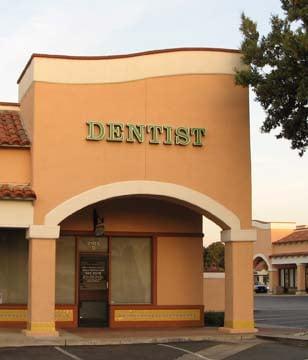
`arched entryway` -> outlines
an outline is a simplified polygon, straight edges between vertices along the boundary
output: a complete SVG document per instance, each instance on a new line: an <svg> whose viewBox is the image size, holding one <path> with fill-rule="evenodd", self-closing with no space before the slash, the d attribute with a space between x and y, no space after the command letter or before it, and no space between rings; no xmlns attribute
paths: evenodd
<svg viewBox="0 0 308 360"><path fill-rule="evenodd" d="M54 292L46 295L45 308L54 308L55 291L54 266L52 262L55 257L56 240L60 235L60 231L66 219L70 219L73 215L86 209L91 215L95 211L99 218L104 216L104 234L109 247L109 252L112 258L112 244L118 242L119 244L133 234L134 238L144 238L144 247L148 237L152 239L147 246L151 249L151 293L149 303L138 306L131 306L129 298L123 300L129 304L114 304L110 306L109 317L109 323L114 327L123 325L130 326L138 324L142 326L154 324L150 318L158 317L160 321L155 324L167 325L172 324L181 325L183 317L187 317L186 325L201 325L202 321L202 300L193 300L192 292L202 290L202 247L201 234L197 235L198 231L189 232L188 227L176 232L172 231L142 231L138 230L129 232L127 226L124 232L115 228L108 230L111 208L107 212L105 204L116 203L121 206L133 199L143 199L149 209L150 204L159 203L156 214L170 208L170 218L166 215L167 220L173 221L171 215L176 213L177 209L182 208L186 215L179 215L177 226L182 223L189 217L188 213L194 214L200 218L200 223L202 227L202 215L208 217L222 228L221 239L225 243L226 259L226 302L224 331L233 332L248 332L254 331L252 304L252 274L249 270L252 259L252 243L255 239L255 231L248 229L241 229L239 218L231 211L208 196L186 187L174 184L150 181L127 181L100 186L75 196L58 205L45 216L45 225L32 225L27 233L30 240L30 250L33 254L33 262L39 248L44 247L44 251L49 250L47 264ZM168 283L167 279L175 268L167 265L169 260L170 264L179 262L185 255L191 258L192 264L200 262L200 288L189 285L199 283L196 278L198 271L192 270L195 266L186 264L188 270L184 275L185 281L189 286L182 291L175 280ZM30 290L36 291L31 287L39 281L34 272L35 266L30 267ZM37 310L33 305L35 301L29 303L30 311L29 323L35 317ZM124 213L133 214L133 209L124 205ZM169 289L174 292L174 298L166 291L161 289ZM78 277L80 276L80 262L85 260L78 257L79 264ZM199 236L199 243L193 243L192 239ZM171 248L177 249L173 255ZM188 223L194 222L192 216ZM153 278L153 266L156 274ZM153 301L153 290L156 297ZM157 253L153 259L153 251ZM241 267L246 271L238 271ZM54 253L54 257L49 256Z"/></svg>
<svg viewBox="0 0 308 360"><path fill-rule="evenodd" d="M269 272L271 269L270 264L267 258L262 254L256 254L254 257L253 261L254 275L254 284L256 285L260 285L269 286Z"/></svg>

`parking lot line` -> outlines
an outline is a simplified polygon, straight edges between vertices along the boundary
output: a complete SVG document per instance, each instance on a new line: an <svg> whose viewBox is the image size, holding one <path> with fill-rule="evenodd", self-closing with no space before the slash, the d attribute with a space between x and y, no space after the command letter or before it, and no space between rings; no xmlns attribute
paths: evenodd
<svg viewBox="0 0 308 360"><path fill-rule="evenodd" d="M204 360L213 360L211 359L206 357L200 354L178 347L166 344L157 344L157 345L166 347L178 350L188 354L193 355L196 357L200 358Z"/></svg>
<svg viewBox="0 0 308 360"><path fill-rule="evenodd" d="M61 348L56 346L57 347L54 347L56 350L69 357L75 360L84 360L79 357L68 352Z"/></svg>

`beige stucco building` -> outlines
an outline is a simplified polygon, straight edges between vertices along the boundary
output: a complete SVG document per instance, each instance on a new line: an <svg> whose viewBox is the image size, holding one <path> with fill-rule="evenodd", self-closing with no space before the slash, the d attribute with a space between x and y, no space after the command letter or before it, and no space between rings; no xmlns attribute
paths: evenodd
<svg viewBox="0 0 308 360"><path fill-rule="evenodd" d="M265 265L264 268L268 273L268 279L270 292L274 294L281 294L285 293L296 294L306 294L308 289L308 226L297 226L292 222L273 222L253 221L253 225L257 230L257 240L254 245L254 267L257 267L262 261ZM257 273L254 281L259 281L261 276Z"/></svg>
<svg viewBox="0 0 308 360"><path fill-rule="evenodd" d="M226 250L225 297L225 332L254 332L253 305L253 244L257 232L251 225L251 186L248 90L234 84L234 69L242 66L239 52L231 50L193 48L166 50L110 57L81 57L33 55L19 78L19 102L0 104L0 168L5 169L0 175L0 326L23 326L27 335L57 335L57 328L84 326L133 327L170 326L202 326L204 303L202 251L202 216L206 216L221 227Z"/></svg>

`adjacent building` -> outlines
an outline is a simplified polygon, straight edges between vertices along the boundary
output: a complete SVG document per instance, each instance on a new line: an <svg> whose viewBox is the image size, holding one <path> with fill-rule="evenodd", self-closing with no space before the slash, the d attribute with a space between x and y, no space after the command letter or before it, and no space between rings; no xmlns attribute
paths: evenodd
<svg viewBox="0 0 308 360"><path fill-rule="evenodd" d="M260 278L260 274L261 266L265 278L269 284L270 290L273 294L306 294L308 290L308 226L297 226L292 222L272 222L253 221L253 225L257 230L257 240L254 246L254 260L255 282L264 282L264 278Z"/></svg>

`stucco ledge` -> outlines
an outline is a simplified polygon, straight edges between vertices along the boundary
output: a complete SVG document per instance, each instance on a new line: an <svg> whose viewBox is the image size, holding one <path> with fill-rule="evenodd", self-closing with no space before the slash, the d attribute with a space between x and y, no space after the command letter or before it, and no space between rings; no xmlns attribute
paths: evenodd
<svg viewBox="0 0 308 360"><path fill-rule="evenodd" d="M27 229L26 236L29 239L34 239L32 238L39 239L55 239L59 238L60 232L60 226L56 225L56 226L36 225L32 225Z"/></svg>

